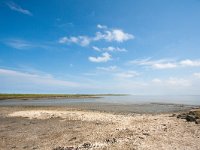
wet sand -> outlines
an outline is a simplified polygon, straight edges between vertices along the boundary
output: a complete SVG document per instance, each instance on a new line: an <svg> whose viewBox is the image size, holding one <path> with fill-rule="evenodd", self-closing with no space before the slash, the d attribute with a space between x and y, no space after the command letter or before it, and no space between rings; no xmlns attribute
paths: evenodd
<svg viewBox="0 0 200 150"><path fill-rule="evenodd" d="M68 150L73 149L89 149L120 150L124 149L131 150L152 150L159 149L167 150L165 149L196 150L200 150L200 125L180 119L171 116L173 112L153 113L144 113L140 112L140 114L126 111L125 107L123 113L120 111L108 111L111 110L118 110L120 106L118 105L104 107L105 111L100 108L104 106L98 106L99 110L94 107L92 108L96 110L87 109L86 104L81 107L74 106L62 107L40 107L36 106L28 107L20 106L8 107L0 107L0 149L4 150L17 149L15 150L28 149L41 149L47 150L60 149L64 148ZM183 111L187 111L185 109L175 111ZM125 106L121 106L122 110Z"/></svg>

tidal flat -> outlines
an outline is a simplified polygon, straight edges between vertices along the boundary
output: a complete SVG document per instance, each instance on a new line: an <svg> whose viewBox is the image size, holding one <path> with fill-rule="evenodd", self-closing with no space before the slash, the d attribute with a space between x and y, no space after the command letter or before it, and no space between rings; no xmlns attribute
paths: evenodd
<svg viewBox="0 0 200 150"><path fill-rule="evenodd" d="M0 148L3 150L17 149L15 150L28 149L57 150L84 150L88 149L107 150L119 150L123 149L132 150L152 150L159 149L167 150L175 149L200 150L200 125L193 122L188 122L184 119L178 119L176 116L180 113L185 112L192 108L170 112L148 113L136 113L127 111L123 113L117 111L113 111L97 109L87 109L87 107L55 106L0 106ZM120 107L119 105L116 109Z"/></svg>

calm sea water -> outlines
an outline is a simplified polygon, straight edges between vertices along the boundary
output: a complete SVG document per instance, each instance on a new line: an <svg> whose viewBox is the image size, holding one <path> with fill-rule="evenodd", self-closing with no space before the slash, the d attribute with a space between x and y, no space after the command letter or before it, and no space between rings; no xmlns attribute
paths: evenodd
<svg viewBox="0 0 200 150"><path fill-rule="evenodd" d="M106 102L118 103L127 104L135 104L152 103L163 103L178 104L195 105L200 105L200 95L155 95L142 95L144 96L138 95L132 95L128 96L120 96L104 97L103 99L99 99L99 101Z"/></svg>
<svg viewBox="0 0 200 150"><path fill-rule="evenodd" d="M173 96L169 95L159 96L152 96L148 95L148 96L131 95L129 96L108 96L99 98L79 99L47 99L33 100L35 99L29 100L4 100L0 101L0 106L4 106L9 105L9 106L24 105L44 106L57 106L70 104L85 103L104 103L123 104L139 104L158 103L164 103L177 104L196 105L200 105L200 95L185 95Z"/></svg>

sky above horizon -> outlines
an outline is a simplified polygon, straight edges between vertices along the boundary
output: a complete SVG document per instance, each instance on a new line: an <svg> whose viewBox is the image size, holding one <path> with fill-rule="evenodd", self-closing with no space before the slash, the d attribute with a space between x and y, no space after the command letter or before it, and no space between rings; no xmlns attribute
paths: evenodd
<svg viewBox="0 0 200 150"><path fill-rule="evenodd" d="M144 95L160 95L167 94L178 95L193 94L198 95L200 92L200 51L199 47L200 41L200 0L194 0L121 0L88 0L84 1L80 0L30 0L26 1L22 0L1 0L0 6L0 93L120 93Z"/></svg>

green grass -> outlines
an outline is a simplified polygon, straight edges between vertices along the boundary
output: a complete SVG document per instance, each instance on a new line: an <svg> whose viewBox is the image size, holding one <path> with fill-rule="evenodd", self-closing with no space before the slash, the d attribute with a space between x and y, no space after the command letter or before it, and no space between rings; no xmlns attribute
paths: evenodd
<svg viewBox="0 0 200 150"><path fill-rule="evenodd" d="M34 98L34 99L49 98L96 98L102 96L125 96L125 94L0 94L0 100L11 99L25 99L23 100Z"/></svg>

